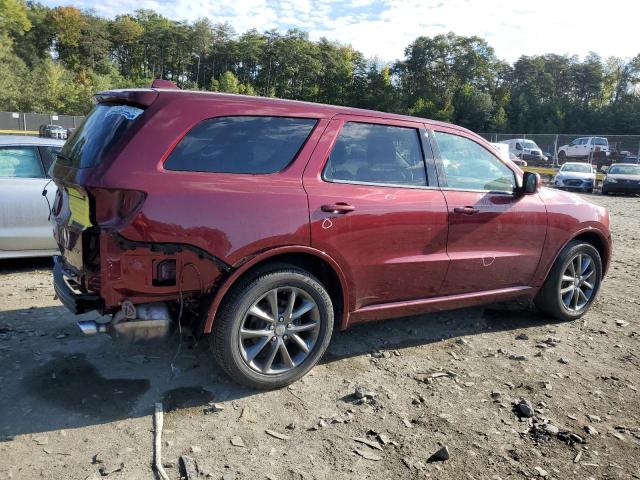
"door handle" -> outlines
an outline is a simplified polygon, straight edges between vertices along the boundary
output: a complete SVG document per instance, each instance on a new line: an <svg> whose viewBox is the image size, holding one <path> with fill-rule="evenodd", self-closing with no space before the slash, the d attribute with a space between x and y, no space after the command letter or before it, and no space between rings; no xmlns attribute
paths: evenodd
<svg viewBox="0 0 640 480"><path fill-rule="evenodd" d="M345 214L351 212L355 210L355 206L347 204L343 202L339 202L334 204L326 204L321 206L321 211L337 214Z"/></svg>
<svg viewBox="0 0 640 480"><path fill-rule="evenodd" d="M471 215L479 213L479 209L470 206L467 206L463 207L455 207L454 209L454 213L458 213L467 215Z"/></svg>

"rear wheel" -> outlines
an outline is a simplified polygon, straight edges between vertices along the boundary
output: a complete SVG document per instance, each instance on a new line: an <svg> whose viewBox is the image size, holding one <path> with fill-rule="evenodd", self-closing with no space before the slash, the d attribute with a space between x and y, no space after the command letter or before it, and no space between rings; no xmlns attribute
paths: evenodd
<svg viewBox="0 0 640 480"><path fill-rule="evenodd" d="M563 163L566 159L566 152L564 150L560 150L558 153L558 160L563 161Z"/></svg>
<svg viewBox="0 0 640 480"><path fill-rule="evenodd" d="M213 352L219 364L232 379L250 387L265 389L279 388L298 380L314 366L325 352L332 334L334 317L331 299L323 285L307 271L291 266L281 265L269 270L256 273L233 288L224 302L215 323L211 341Z"/></svg>
<svg viewBox="0 0 640 480"><path fill-rule="evenodd" d="M602 274L602 263L599 253L592 245L579 241L571 241L562 251L555 262L535 300L535 304L541 311L561 320L572 320L581 317L589 308L596 297L600 286Z"/></svg>

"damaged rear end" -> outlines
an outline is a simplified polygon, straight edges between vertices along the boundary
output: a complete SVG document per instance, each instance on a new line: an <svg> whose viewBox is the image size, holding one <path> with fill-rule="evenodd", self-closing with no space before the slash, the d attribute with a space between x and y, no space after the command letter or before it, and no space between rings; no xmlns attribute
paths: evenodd
<svg viewBox="0 0 640 480"><path fill-rule="evenodd" d="M78 322L84 334L108 333L131 340L162 336L168 332L172 320L196 318L204 294L211 290L228 268L226 264L202 249L183 242L147 241L143 233L152 227L142 211L147 197L145 176L133 173L124 181L113 180L129 175L121 167L117 173L110 168L117 158L120 164L137 162L139 154L127 154L127 145L154 115L153 105L159 94L156 90L128 90L102 93L97 96L97 104L82 125L65 144L53 167L52 176L59 190L53 206L54 234L61 253L54 258L54 285L57 296L68 309L76 314L94 311L113 316L109 323Z"/></svg>

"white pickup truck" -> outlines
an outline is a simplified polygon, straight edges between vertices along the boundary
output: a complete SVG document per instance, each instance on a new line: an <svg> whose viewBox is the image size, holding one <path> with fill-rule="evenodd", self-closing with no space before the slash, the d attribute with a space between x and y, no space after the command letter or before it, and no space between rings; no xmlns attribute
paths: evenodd
<svg viewBox="0 0 640 480"><path fill-rule="evenodd" d="M608 156L609 150L609 146L608 139L603 137L581 137L572 141L570 144L559 147L558 152L558 158L561 162L569 158L580 158L589 157L592 153L603 152Z"/></svg>

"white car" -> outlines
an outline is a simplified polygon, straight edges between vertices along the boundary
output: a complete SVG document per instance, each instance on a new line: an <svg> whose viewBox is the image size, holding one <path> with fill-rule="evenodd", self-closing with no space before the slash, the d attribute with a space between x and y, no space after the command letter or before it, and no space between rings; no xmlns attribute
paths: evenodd
<svg viewBox="0 0 640 480"><path fill-rule="evenodd" d="M570 144L559 147L558 152L558 159L562 161L568 158L584 158L589 157L592 153L603 152L608 156L609 152L609 146L608 139L603 137L581 137L572 141Z"/></svg>
<svg viewBox="0 0 640 480"><path fill-rule="evenodd" d="M48 170L55 158L55 154L62 148L64 141L48 138L0 135L0 189L2 201L0 201L0 259L7 258L49 256L59 251L53 236L53 229L49 219L49 207L55 199L56 187L53 182L49 183ZM43 195L43 190L48 183L46 199Z"/></svg>
<svg viewBox="0 0 640 480"><path fill-rule="evenodd" d="M521 138L513 139L501 141L500 143L508 145L510 153L523 160L546 160L539 146L532 140Z"/></svg>
<svg viewBox="0 0 640 480"><path fill-rule="evenodd" d="M593 192L596 180L596 171L592 164L575 162L566 162L559 170L553 180L553 185L561 189L573 189L591 193Z"/></svg>

